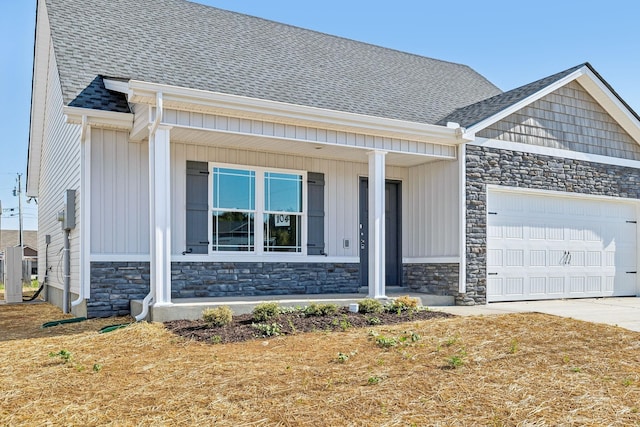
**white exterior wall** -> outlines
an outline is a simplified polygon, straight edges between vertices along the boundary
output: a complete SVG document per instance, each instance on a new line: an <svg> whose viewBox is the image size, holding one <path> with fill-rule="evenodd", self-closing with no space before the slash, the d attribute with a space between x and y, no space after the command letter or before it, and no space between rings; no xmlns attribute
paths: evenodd
<svg viewBox="0 0 640 427"><path fill-rule="evenodd" d="M39 174L40 178L38 197L39 206L38 225L38 241L39 253L38 262L39 280L42 281L47 267L53 267L49 273L49 285L62 289L63 285L63 241L64 233L58 220L58 212L63 209L64 192L68 189L76 190L76 228L70 232L71 254L71 293L79 293L80 205L81 200L80 187L80 126L66 124L62 109L63 105L62 92L52 47L50 46L47 87L47 94L44 129L43 136L35 135L31 137L42 137L42 154ZM45 266L45 235L51 235L51 243L48 248L48 266Z"/></svg>
<svg viewBox="0 0 640 427"><path fill-rule="evenodd" d="M405 257L416 258L451 257L459 257L459 218L460 212L459 189L459 169L458 162L450 161L438 161L409 168L406 196L406 210L412 214L404 216L403 230L405 246L403 252Z"/></svg>
<svg viewBox="0 0 640 427"><path fill-rule="evenodd" d="M149 251L148 200L148 145L128 142L127 132L93 129L92 130L91 198L91 260L147 260ZM171 142L171 178L172 254L178 257L185 248L185 226L186 206L185 193L187 160L204 161L320 172L325 174L325 233L326 251L332 257L349 257L351 262L356 262L359 256L358 241L358 193L359 177L368 175L368 164L259 152ZM403 181L403 224L410 222L411 209L410 200L414 197L409 192L409 169L397 167L387 167L387 179ZM417 232L416 228L403 226L403 253L408 254L410 237ZM351 240L350 248L344 249L342 243L345 238Z"/></svg>
<svg viewBox="0 0 640 427"><path fill-rule="evenodd" d="M129 143L129 132L93 128L91 135L91 250L91 254L149 254L149 249L148 143Z"/></svg>
<svg viewBox="0 0 640 427"><path fill-rule="evenodd" d="M173 174L172 179L172 192L171 196L173 233L172 238L172 254L180 254L186 247L186 227L185 223L186 203L185 197L186 161L191 160L216 162L233 164L298 170L325 173L325 252L332 257L359 257L358 242L359 237L358 210L358 193L359 177L368 175L368 165L364 163L356 163L334 160L315 159L306 157L193 145L178 143L172 143L171 157ZM387 167L387 178L406 181L406 168ZM350 248L345 249L342 242L345 238L351 241Z"/></svg>

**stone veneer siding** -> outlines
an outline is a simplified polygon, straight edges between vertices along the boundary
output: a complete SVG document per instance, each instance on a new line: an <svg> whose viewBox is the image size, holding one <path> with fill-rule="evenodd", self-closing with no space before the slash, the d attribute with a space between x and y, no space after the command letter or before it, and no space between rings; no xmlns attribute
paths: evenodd
<svg viewBox="0 0 640 427"><path fill-rule="evenodd" d="M640 169L575 160L508 150L466 145L466 271L467 293L458 300L458 304L486 304L486 253L487 237L486 222L487 184L573 193L640 199Z"/></svg>
<svg viewBox="0 0 640 427"><path fill-rule="evenodd" d="M104 317L130 315L130 300L142 299L149 293L150 271L149 262L91 262L91 270L90 274L91 284L90 297L87 302L87 317Z"/></svg>
<svg viewBox="0 0 640 427"><path fill-rule="evenodd" d="M359 264L348 263L264 263L172 262L172 298L247 296L299 294L357 293L359 286ZM105 317L130 314L130 300L143 299L149 292L150 275L148 262L91 262L91 294L87 304L87 317Z"/></svg>
<svg viewBox="0 0 640 427"><path fill-rule="evenodd" d="M347 263L277 263L255 262L229 263L209 262L173 262L172 267L172 298L280 295L301 294L358 293L359 281L359 264Z"/></svg>
<svg viewBox="0 0 640 427"><path fill-rule="evenodd" d="M448 296L458 296L459 266L457 263L412 263L403 265L403 285L411 291L433 295Z"/></svg>
<svg viewBox="0 0 640 427"><path fill-rule="evenodd" d="M338 293L358 293L360 285L360 271L358 263L264 263L172 262L172 298L266 296L298 294L303 295ZM142 300L149 292L150 275L148 262L91 262L91 294L87 304L87 317L105 317L130 314L130 300ZM443 264L403 264L403 283L409 290L435 295L447 295L458 296L458 263Z"/></svg>

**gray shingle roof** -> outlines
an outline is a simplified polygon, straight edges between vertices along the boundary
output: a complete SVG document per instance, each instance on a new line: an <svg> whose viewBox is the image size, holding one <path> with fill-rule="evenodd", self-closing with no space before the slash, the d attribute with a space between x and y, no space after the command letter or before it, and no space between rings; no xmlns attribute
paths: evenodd
<svg viewBox="0 0 640 427"><path fill-rule="evenodd" d="M69 106L101 110L127 113L131 112L125 95L122 93L106 90L102 76L96 76L93 81L78 94L69 104Z"/></svg>
<svg viewBox="0 0 640 427"><path fill-rule="evenodd" d="M348 112L434 124L457 109L501 93L493 84L467 66L423 57L180 0L46 0L47 7L65 104L118 111L122 109L122 98L105 90L95 78L102 75L198 89Z"/></svg>
<svg viewBox="0 0 640 427"><path fill-rule="evenodd" d="M455 122L459 124L463 127L469 127L482 121L528 97L536 93L555 82L588 64L582 64L517 88L478 102L458 109L438 122L444 126L448 122Z"/></svg>

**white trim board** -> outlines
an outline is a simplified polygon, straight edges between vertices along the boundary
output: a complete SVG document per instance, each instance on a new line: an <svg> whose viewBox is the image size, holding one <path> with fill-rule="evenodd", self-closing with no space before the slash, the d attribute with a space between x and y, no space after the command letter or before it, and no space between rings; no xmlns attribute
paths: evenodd
<svg viewBox="0 0 640 427"><path fill-rule="evenodd" d="M591 162L640 169L640 161L586 153L568 150L552 148L515 142L483 138L478 138L473 142L468 143L471 145L500 149L524 152L527 153L544 155L561 158Z"/></svg>
<svg viewBox="0 0 640 427"><path fill-rule="evenodd" d="M486 184L486 195L493 191L500 192L506 192L522 194L542 195L552 197L558 197L572 199L600 200L604 201L625 203L640 206L640 199L627 198L614 196L599 195L580 193L558 191L552 190L534 189L519 187L514 187L491 184Z"/></svg>

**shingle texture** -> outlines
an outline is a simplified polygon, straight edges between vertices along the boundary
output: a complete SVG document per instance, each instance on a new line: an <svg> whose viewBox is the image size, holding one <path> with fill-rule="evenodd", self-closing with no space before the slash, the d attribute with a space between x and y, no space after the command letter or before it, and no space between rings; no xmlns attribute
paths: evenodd
<svg viewBox="0 0 640 427"><path fill-rule="evenodd" d="M118 92L110 91L105 88L104 81L102 76L96 76L93 81L76 96L69 104L70 106L109 111L129 113L130 109L125 95Z"/></svg>
<svg viewBox="0 0 640 427"><path fill-rule="evenodd" d="M180 0L46 0L53 42L65 104L118 111L122 108L121 100L102 88L89 88L98 76L103 75L251 97L354 113L433 124L460 108L502 93L499 89L469 67L410 54Z"/></svg>
<svg viewBox="0 0 640 427"><path fill-rule="evenodd" d="M438 122L437 124L446 125L447 122L454 122L459 124L463 127L469 127L523 100L586 65L585 63L525 85L478 102L458 109Z"/></svg>

